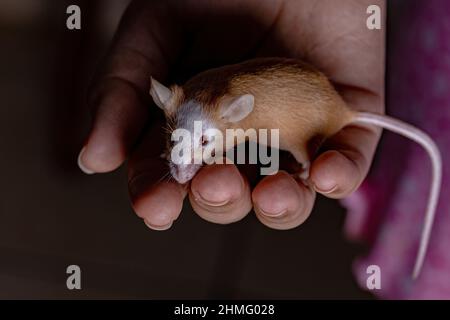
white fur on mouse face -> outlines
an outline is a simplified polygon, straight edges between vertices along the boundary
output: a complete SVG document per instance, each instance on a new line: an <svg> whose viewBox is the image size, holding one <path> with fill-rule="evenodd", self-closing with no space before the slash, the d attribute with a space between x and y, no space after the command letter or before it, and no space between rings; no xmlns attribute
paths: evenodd
<svg viewBox="0 0 450 320"><path fill-rule="evenodd" d="M172 134L171 139L174 143L169 151L170 155L169 160L169 166L172 176L180 183L185 183L192 179L201 167L203 163L203 152L204 148L209 147L214 143L214 131L218 129L215 123L203 110L200 104L194 101L188 101L178 108L174 121L175 125L175 129ZM187 148L190 151L189 154L184 154ZM182 140L187 138L187 142Z"/></svg>
<svg viewBox="0 0 450 320"><path fill-rule="evenodd" d="M200 103L190 100L184 103L177 109L174 121L175 129L170 138L178 144L173 145L170 151L171 156L170 161L170 170L173 177L180 183L184 183L192 179L203 164L203 159L207 163L222 163L223 143L222 134L218 128L217 122L228 123L235 123L245 118L252 112L254 105L254 96L250 94L247 94L236 97L230 97L222 102L220 108L220 119L213 119L211 116ZM180 143L180 138L189 140ZM179 154L183 151L190 154Z"/></svg>
<svg viewBox="0 0 450 320"><path fill-rule="evenodd" d="M189 136L190 154L182 154L183 161L175 161L173 153L177 147L177 138L172 134L171 139L176 144L172 144L166 155L169 162L170 174L180 183L185 183L192 179L203 164L201 159L203 148L209 146L214 139L210 133L214 131L207 129L216 129L216 125L204 111L200 104L194 101L188 101L175 110L171 108L169 103L173 96L173 92L153 78L151 78L151 84L150 93L156 105L162 109L167 115L170 114L174 121L174 133L184 130L185 136ZM195 130L195 121L201 121L201 126L200 130ZM193 159L199 156L200 154L200 159Z"/></svg>
<svg viewBox="0 0 450 320"><path fill-rule="evenodd" d="M235 97L228 97L221 102L220 109L220 119L212 119L210 113L206 112L201 104L192 100L185 102L177 108L170 102L174 95L171 89L166 87L151 77L151 84L150 93L156 105L162 109L167 116L169 114L174 123L174 130L170 139L176 143L172 143L167 155L170 171L173 177L180 183L185 183L192 179L203 164L203 157L206 156L205 162L209 164L214 162L221 163L221 159L217 162L215 158L216 154L221 157L223 148L223 140L216 139L218 130L217 121L219 121L223 124L237 122L248 116L252 112L254 105L254 96L250 94L246 94ZM186 140L183 145L179 145L180 141L178 133L186 139L188 136L188 147L186 148ZM196 124L200 123L200 128L196 128ZM179 153L184 151L184 155Z"/></svg>

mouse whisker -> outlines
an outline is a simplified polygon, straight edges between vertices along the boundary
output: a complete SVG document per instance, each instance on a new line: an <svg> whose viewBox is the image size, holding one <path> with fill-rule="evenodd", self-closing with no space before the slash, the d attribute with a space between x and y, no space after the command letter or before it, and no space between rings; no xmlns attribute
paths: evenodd
<svg viewBox="0 0 450 320"><path fill-rule="evenodd" d="M168 170L164 175L160 177L156 183L157 184L162 183L160 182L166 181L167 178L170 178L170 173Z"/></svg>

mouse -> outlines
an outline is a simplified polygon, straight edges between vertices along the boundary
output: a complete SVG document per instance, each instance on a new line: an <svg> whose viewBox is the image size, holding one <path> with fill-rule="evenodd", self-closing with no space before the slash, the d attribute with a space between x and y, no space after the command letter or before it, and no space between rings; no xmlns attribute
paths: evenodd
<svg viewBox="0 0 450 320"><path fill-rule="evenodd" d="M289 152L301 166L301 170L298 174L303 181L308 182L310 163L321 144L347 126L374 126L394 132L412 140L421 145L429 156L432 166L432 179L420 242L412 274L413 280L418 277L422 268L426 254L440 192L442 176L442 162L439 148L428 134L412 125L384 114L353 110L346 103L325 74L306 62L296 59L276 57L250 59L240 63L222 66L204 71L194 76L182 85L175 84L167 87L152 77L149 92L155 104L164 111L167 125L167 137L165 157L168 161L170 173L175 180L182 184L189 183L204 163L176 164L171 161L170 154L174 146L171 136L175 129L182 128L192 133L192 147L195 152L214 144L214 137L206 133L213 129L224 133L228 129L279 129L279 149ZM202 121L201 134L193 135L195 121ZM310 147L313 140L315 148Z"/></svg>

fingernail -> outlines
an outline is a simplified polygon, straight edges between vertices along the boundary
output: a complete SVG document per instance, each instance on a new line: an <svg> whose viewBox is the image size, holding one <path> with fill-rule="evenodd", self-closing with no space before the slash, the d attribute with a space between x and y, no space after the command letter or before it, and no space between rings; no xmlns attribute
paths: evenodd
<svg viewBox="0 0 450 320"><path fill-rule="evenodd" d="M318 192L322 194L328 194L332 193L338 189L338 186L336 185L331 185L330 187L324 186L326 187L319 187L316 185L314 185L314 189Z"/></svg>
<svg viewBox="0 0 450 320"><path fill-rule="evenodd" d="M226 199L222 201L212 201L208 200L198 192L196 191L194 191L194 197L196 201L205 205L214 207L218 207L223 206L229 203L230 201L230 199Z"/></svg>
<svg viewBox="0 0 450 320"><path fill-rule="evenodd" d="M283 215L287 212L287 209L285 209L279 212L268 212L258 207L259 211L264 215L268 217L275 218L275 217L279 217Z"/></svg>
<svg viewBox="0 0 450 320"><path fill-rule="evenodd" d="M162 226L153 225L146 220L144 218L144 222L147 227L153 230L158 231L164 231L170 229L173 223L174 222L170 222L169 224Z"/></svg>
<svg viewBox="0 0 450 320"><path fill-rule="evenodd" d="M78 156L77 162L80 169L86 174L94 174L95 172L86 168L82 162L82 158L83 154L85 151L86 147L83 147L80 152Z"/></svg>
<svg viewBox="0 0 450 320"><path fill-rule="evenodd" d="M221 170L217 176L210 175L208 169L217 170L217 167L212 166L210 167L205 167L204 171L200 171L198 178L193 180L191 186L191 190L195 201L201 204L212 207L221 207L229 204L239 198L245 190L245 183L243 177L235 166L224 166L220 167ZM223 182L223 176L229 183L216 183L216 181ZM211 185L218 185L215 187L211 187ZM237 176L236 180L233 176Z"/></svg>

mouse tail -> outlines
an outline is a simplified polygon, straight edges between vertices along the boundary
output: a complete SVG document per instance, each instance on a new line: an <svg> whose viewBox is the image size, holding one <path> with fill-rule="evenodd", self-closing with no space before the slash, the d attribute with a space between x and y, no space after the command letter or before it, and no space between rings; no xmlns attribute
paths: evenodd
<svg viewBox="0 0 450 320"><path fill-rule="evenodd" d="M424 262L431 233L432 227L439 198L442 176L442 162L439 149L435 143L428 134L409 124L391 117L385 115L381 115L365 112L357 112L352 120L352 123L358 124L367 124L376 126L397 133L414 141L421 145L427 152L431 160L432 166L432 178L431 185L425 217L419 245L412 276L415 280L419 275Z"/></svg>

